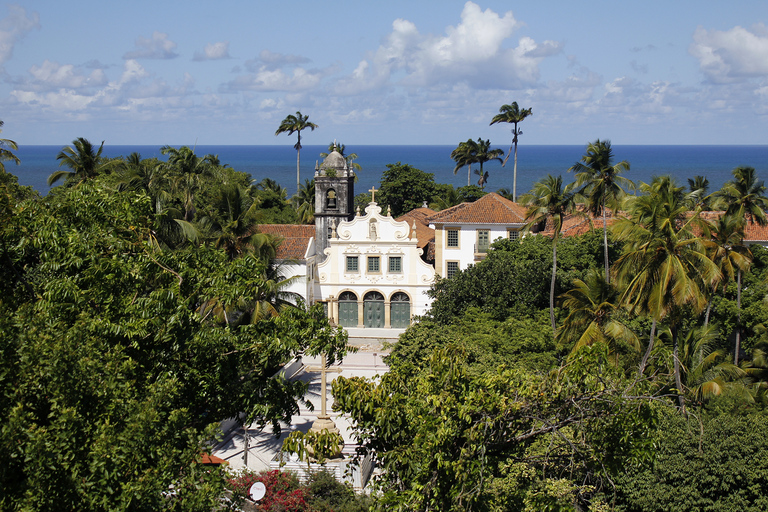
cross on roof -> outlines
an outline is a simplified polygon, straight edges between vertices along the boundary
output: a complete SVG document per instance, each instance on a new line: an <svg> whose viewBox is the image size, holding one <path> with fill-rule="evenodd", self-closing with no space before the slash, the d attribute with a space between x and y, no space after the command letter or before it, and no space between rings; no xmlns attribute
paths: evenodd
<svg viewBox="0 0 768 512"><path fill-rule="evenodd" d="M376 189L375 188L375 184L370 190L369 188L369 192L371 192L371 202L374 202L375 204L375 193Z"/></svg>

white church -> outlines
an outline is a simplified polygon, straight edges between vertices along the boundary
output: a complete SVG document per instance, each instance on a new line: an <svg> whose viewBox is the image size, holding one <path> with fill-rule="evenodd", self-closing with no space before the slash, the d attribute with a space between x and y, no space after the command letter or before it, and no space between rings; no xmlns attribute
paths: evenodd
<svg viewBox="0 0 768 512"><path fill-rule="evenodd" d="M376 203L376 189L371 189L372 200L364 211L353 211L355 174L343 156L334 150L315 171L315 225L261 225L259 231L281 238L277 256L285 276L298 276L287 290L299 294L309 304L323 302L331 321L350 330L392 330L392 338L409 326L414 316L424 315L432 304L427 292L438 274L447 277L484 258L492 241L499 237L517 238L524 224L525 211L522 207L492 192L474 203L466 203L437 212L426 207L418 208L396 219Z"/></svg>

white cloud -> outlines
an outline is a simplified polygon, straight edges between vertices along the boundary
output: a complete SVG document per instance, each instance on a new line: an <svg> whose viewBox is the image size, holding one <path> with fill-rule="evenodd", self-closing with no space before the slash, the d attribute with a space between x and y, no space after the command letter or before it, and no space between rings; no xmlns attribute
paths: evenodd
<svg viewBox="0 0 768 512"><path fill-rule="evenodd" d="M80 89L88 87L97 87L106 84L107 80L103 70L99 69L95 69L89 74L84 74L82 70L70 64L60 65L59 63L46 60L39 66L32 66L29 70L32 80L24 84L23 88L34 90L54 90L62 88L73 89Z"/></svg>
<svg viewBox="0 0 768 512"><path fill-rule="evenodd" d="M194 54L193 60L197 61L212 60L222 60L231 58L229 54L229 41L223 41L225 42L210 43L206 45L203 52L196 51Z"/></svg>
<svg viewBox="0 0 768 512"><path fill-rule="evenodd" d="M154 31L150 40L140 36L135 41L136 49L125 54L123 58L127 60L134 59L172 59L178 57L178 53L174 52L178 44L168 39L168 34L156 31Z"/></svg>
<svg viewBox="0 0 768 512"><path fill-rule="evenodd" d="M754 26L751 31L739 26L733 28L727 31L707 30L701 27L697 28L693 36L694 42L689 46L689 51L699 62L700 67L709 80L716 83L726 83L745 80L754 77L768 77L768 34L765 26L761 23Z"/></svg>
<svg viewBox="0 0 768 512"><path fill-rule="evenodd" d="M40 28L39 19L39 15L36 11L28 15L25 9L17 5L9 5L10 14L6 17L0 20L0 67L12 58L14 47L16 43L32 30L36 28Z"/></svg>
<svg viewBox="0 0 768 512"><path fill-rule="evenodd" d="M332 71L319 71L307 70L298 67L293 69L291 74L279 69L274 70L263 67L255 73L241 76L232 81L222 85L221 90L225 92L246 91L256 91L269 92L273 91L294 92L311 90L319 85L323 77Z"/></svg>
<svg viewBox="0 0 768 512"><path fill-rule="evenodd" d="M476 4L470 1L464 5L459 25L447 27L445 35L420 34L415 24L405 19L396 19L385 42L369 57L361 61L352 74L339 82L338 92L352 94L380 87L391 82L394 76L400 77L403 85L420 87L465 82L476 88L513 88L536 82L539 77L539 64L545 58L562 52L562 45L554 41L539 43L528 37L522 37L515 48L510 48L508 42L520 24L509 10L502 16L489 9L483 10Z"/></svg>

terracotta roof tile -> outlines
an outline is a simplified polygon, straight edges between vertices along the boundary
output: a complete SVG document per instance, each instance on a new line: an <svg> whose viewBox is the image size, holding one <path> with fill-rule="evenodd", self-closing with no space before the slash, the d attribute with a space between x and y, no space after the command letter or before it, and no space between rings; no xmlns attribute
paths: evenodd
<svg viewBox="0 0 768 512"><path fill-rule="evenodd" d="M461 223L474 224L523 224L526 211L524 207L505 198L495 193L490 193L471 203L464 203L441 211L429 218L429 222L433 224Z"/></svg>
<svg viewBox="0 0 768 512"><path fill-rule="evenodd" d="M397 218L397 221L406 221L412 227L415 220L416 224L415 237L417 237L417 247L424 249L430 242L434 242L435 236L435 230L429 227L428 219L437 212L429 208L421 207L409 212ZM428 249L423 252L427 255Z"/></svg>
<svg viewBox="0 0 768 512"><path fill-rule="evenodd" d="M280 240L276 253L276 259L297 260L303 260L308 247L309 241L315 234L315 229L314 225L297 225L263 224L258 227L260 233L272 235Z"/></svg>

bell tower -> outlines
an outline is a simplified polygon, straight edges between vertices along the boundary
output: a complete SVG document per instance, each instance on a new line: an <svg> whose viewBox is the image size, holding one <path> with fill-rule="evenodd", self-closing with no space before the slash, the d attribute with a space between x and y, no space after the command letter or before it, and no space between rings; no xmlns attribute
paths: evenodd
<svg viewBox="0 0 768 512"><path fill-rule="evenodd" d="M318 262L324 260L325 256L323 251L328 247L332 232L341 220L352 220L354 216L353 208L354 204L354 182L355 174L344 157L339 153L334 145L333 151L328 155L320 166L315 168L315 244L318 257Z"/></svg>

